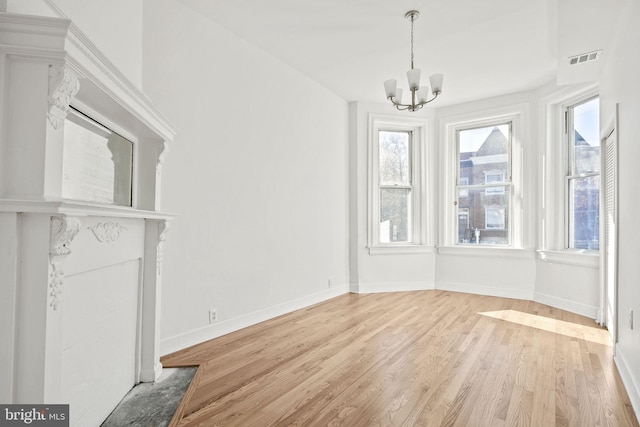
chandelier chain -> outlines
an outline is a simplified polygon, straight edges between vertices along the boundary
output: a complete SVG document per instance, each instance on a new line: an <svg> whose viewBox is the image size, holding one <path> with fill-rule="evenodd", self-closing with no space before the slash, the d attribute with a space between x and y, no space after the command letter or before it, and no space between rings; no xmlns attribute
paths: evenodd
<svg viewBox="0 0 640 427"><path fill-rule="evenodd" d="M413 15L411 17L411 69L415 68L414 67L414 19L415 19Z"/></svg>

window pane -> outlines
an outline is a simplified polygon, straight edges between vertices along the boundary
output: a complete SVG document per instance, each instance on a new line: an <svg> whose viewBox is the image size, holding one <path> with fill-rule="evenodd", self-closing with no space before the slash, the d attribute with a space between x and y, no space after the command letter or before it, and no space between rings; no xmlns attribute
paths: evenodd
<svg viewBox="0 0 640 427"><path fill-rule="evenodd" d="M379 131L379 182L382 184L410 184L410 154L409 150L410 144L410 132Z"/></svg>
<svg viewBox="0 0 640 427"><path fill-rule="evenodd" d="M477 185L489 182L504 182L510 178L509 167L510 124L499 125L458 131L459 166L458 181L459 185L465 180L470 185Z"/></svg>
<svg viewBox="0 0 640 427"><path fill-rule="evenodd" d="M600 150L599 127L599 98L595 98L582 104L577 105L571 110L573 114L573 126L574 124L572 145L573 153L573 165L571 169L573 175L585 173L600 172Z"/></svg>
<svg viewBox="0 0 640 427"><path fill-rule="evenodd" d="M508 185L492 187L497 193L487 193L485 189L477 188L468 190L468 197L458 197L458 243L465 244L509 244L509 199L510 189Z"/></svg>
<svg viewBox="0 0 640 427"><path fill-rule="evenodd" d="M569 215L569 247L575 249L591 249L595 250L599 249L599 186L600 180L598 176L576 178L569 181L570 208Z"/></svg>
<svg viewBox="0 0 640 427"><path fill-rule="evenodd" d="M381 243L398 242L410 242L411 238L409 234L410 227L411 189L393 189L385 188L380 190L380 219L379 240Z"/></svg>

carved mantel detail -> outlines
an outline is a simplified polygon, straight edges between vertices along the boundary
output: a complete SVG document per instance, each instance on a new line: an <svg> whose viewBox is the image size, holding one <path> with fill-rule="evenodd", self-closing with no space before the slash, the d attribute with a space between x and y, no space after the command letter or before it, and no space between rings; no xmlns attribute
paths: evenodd
<svg viewBox="0 0 640 427"><path fill-rule="evenodd" d="M159 146L159 149L157 163L157 171L159 171L165 163L167 155L169 152L169 144L167 141L163 141Z"/></svg>
<svg viewBox="0 0 640 427"><path fill-rule="evenodd" d="M158 221L158 231L157 252L156 250L157 258L156 256L157 264L157 274L161 276L163 243L166 239L166 235L168 231L169 227L169 222L165 220Z"/></svg>
<svg viewBox="0 0 640 427"><path fill-rule="evenodd" d="M79 218L62 215L51 217L50 232L50 239L49 256L50 260L49 287L50 305L54 310L58 310L64 279L64 272L62 267L67 256L71 251L70 247L71 243L80 230L81 224Z"/></svg>
<svg viewBox="0 0 640 427"><path fill-rule="evenodd" d="M48 119L51 124L56 130L63 127L65 119L70 109L70 105L71 101L78 91L80 87L78 79L74 73L67 67L63 65L50 65L49 70L48 110Z"/></svg>
<svg viewBox="0 0 640 427"><path fill-rule="evenodd" d="M99 223L93 226L87 227L94 235L99 242L106 243L111 243L119 239L121 232L128 229L124 226L115 222L106 222L104 223Z"/></svg>

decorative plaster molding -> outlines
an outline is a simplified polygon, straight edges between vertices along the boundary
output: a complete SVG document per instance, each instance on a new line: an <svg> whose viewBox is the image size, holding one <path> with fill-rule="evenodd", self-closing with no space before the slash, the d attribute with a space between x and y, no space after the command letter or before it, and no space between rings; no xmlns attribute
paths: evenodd
<svg viewBox="0 0 640 427"><path fill-rule="evenodd" d="M165 220L162 220L158 222L158 229L159 233L158 234L158 244L160 244L166 240L166 235L168 231L169 227L169 222Z"/></svg>
<svg viewBox="0 0 640 427"><path fill-rule="evenodd" d="M158 235L156 255L157 267L157 272L158 276L161 276L163 243L166 239L166 235L168 231L169 226L169 222L165 220L158 221Z"/></svg>
<svg viewBox="0 0 640 427"><path fill-rule="evenodd" d="M51 256L69 255L70 251L70 244L80 230L81 223L79 219L75 217L63 216L51 216L51 223L50 248L49 252Z"/></svg>
<svg viewBox="0 0 640 427"><path fill-rule="evenodd" d="M165 163L166 157L169 151L169 144L167 141L163 141L160 145L157 162L157 170L159 170Z"/></svg>
<svg viewBox="0 0 640 427"><path fill-rule="evenodd" d="M70 247L72 241L80 230L81 223L78 218L66 216L52 216L50 224L50 245L49 249L50 259L49 290L49 295L51 298L50 306L57 311L60 301L60 296L64 281L64 276L63 265L67 255L71 252Z"/></svg>
<svg viewBox="0 0 640 427"><path fill-rule="evenodd" d="M76 95L80 87L78 79L74 73L68 68L62 65L51 65L49 69L48 119L55 130L59 129L64 126L64 121L69 111L72 98Z"/></svg>
<svg viewBox="0 0 640 427"><path fill-rule="evenodd" d="M62 262L52 262L51 267L49 287L49 296L51 297L51 301L49 305L54 309L52 310L57 310L60 302L60 294L62 293L62 289L64 277L64 272L62 268Z"/></svg>
<svg viewBox="0 0 640 427"><path fill-rule="evenodd" d="M121 231L127 231L127 228L119 223L111 222L104 223L99 223L94 226L87 227L94 235L99 242L106 243L111 243L119 239Z"/></svg>

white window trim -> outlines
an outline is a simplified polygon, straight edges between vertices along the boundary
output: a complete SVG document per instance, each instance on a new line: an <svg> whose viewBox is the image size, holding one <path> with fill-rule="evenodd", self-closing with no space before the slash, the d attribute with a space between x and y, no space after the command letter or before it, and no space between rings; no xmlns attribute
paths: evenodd
<svg viewBox="0 0 640 427"><path fill-rule="evenodd" d="M441 187L442 213L439 238L443 248L447 248L446 253L464 249L465 253L470 250L494 249L492 245L469 245L457 243L456 227L457 217L456 213L457 189L456 184L458 169L456 131L511 122L511 146L510 150L511 162L511 188L512 196L508 210L510 229L510 244L498 246L504 250L523 249L530 246L531 227L525 229L524 207L523 194L529 191L525 189L524 174L524 169L530 166L524 164L523 149L523 135L528 135L525 118L529 110L528 104L520 104L512 106L494 109L441 119L441 134L443 138L441 169Z"/></svg>
<svg viewBox="0 0 640 427"><path fill-rule="evenodd" d="M367 243L370 255L384 254L421 253L434 253L432 233L427 231L427 224L432 224L433 212L427 207L433 205L431 200L436 188L427 188L427 182L433 182L432 176L427 181L427 174L431 174L431 168L427 165L432 162L434 149L427 144L428 134L428 128L427 119L377 114L370 114L368 128L368 211L367 215L368 229ZM411 168L413 188L412 195L412 243L398 242L381 243L379 239L379 219L380 211L379 207L378 176L378 133L382 130L389 130L408 131L412 132L411 143L412 163Z"/></svg>
<svg viewBox="0 0 640 427"><path fill-rule="evenodd" d="M565 124L564 111L568 107L599 94L599 85L591 84L577 88L570 88L559 91L541 100L540 107L540 131L544 139L540 159L539 170L543 171L542 184L540 192L541 200L539 215L542 219L538 237L539 245L538 256L541 261L590 267L597 267L599 260L599 251L595 250L570 249L566 248L566 236L568 228L568 219L565 207L567 200L565 180L567 167L567 148L564 128ZM562 140L562 144L557 143Z"/></svg>

